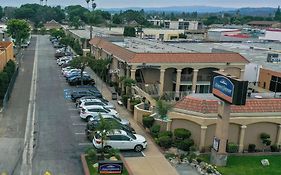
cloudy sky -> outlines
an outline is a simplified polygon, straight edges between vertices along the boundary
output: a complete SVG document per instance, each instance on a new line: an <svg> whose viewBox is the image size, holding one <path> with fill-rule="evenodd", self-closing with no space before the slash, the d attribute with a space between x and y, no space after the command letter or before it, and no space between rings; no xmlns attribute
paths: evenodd
<svg viewBox="0 0 281 175"><path fill-rule="evenodd" d="M155 7L178 6L182 6L205 5L210 6L229 7L276 7L281 4L281 0L231 0L233 1L227 0L195 0L197 1L191 0L96 0L96 2L100 8L104 8L125 7ZM75 5L79 4L85 6L86 6L85 0L47 0L49 6L50 5L63 5L61 6ZM3 6L20 6L21 4L32 3L38 3L41 1L39 0L0 0L0 5Z"/></svg>

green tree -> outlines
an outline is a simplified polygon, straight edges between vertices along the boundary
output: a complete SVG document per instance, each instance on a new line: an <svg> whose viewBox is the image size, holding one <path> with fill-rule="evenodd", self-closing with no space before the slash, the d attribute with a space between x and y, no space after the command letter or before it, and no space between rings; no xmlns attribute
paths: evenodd
<svg viewBox="0 0 281 175"><path fill-rule="evenodd" d="M281 21L281 13L280 6L278 6L277 11L276 10L274 20Z"/></svg>
<svg viewBox="0 0 281 175"><path fill-rule="evenodd" d="M103 115L99 114L100 119L99 124L96 130L99 134L100 132L101 145L102 143L101 148L101 155L104 160L104 158L105 148L104 144L107 138L107 135L112 132L115 127L113 127L110 123L105 121L102 116Z"/></svg>
<svg viewBox="0 0 281 175"><path fill-rule="evenodd" d="M7 32L15 41L15 45L21 48L21 44L26 40L27 40L30 35L30 29L31 31L29 24L24 20L16 19L12 19L8 21L7 26Z"/></svg>
<svg viewBox="0 0 281 175"><path fill-rule="evenodd" d="M75 27L73 28L77 29L81 26L83 25L81 19L78 17L76 16L70 19L70 26Z"/></svg>
<svg viewBox="0 0 281 175"><path fill-rule="evenodd" d="M50 31L50 35L57 38L61 38L65 36L65 32L61 29L51 29Z"/></svg>
<svg viewBox="0 0 281 175"><path fill-rule="evenodd" d="M2 6L0 6L0 19L4 16L4 12Z"/></svg>
<svg viewBox="0 0 281 175"><path fill-rule="evenodd" d="M73 67L81 70L81 85L83 85L83 73L86 67L87 66L92 63L93 58L86 56L80 56L76 58L71 61L70 64Z"/></svg>
<svg viewBox="0 0 281 175"><path fill-rule="evenodd" d="M136 36L136 29L134 27L126 26L124 29L123 35L125 36L134 37Z"/></svg>
<svg viewBox="0 0 281 175"><path fill-rule="evenodd" d="M161 120L163 120L167 119L167 114L172 108L172 106L163 100L158 100L156 103L156 111L159 116Z"/></svg>

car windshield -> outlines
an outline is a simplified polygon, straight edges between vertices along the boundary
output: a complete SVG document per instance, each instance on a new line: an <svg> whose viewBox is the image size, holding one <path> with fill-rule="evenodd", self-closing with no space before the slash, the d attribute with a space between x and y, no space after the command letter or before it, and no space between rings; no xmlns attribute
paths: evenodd
<svg viewBox="0 0 281 175"><path fill-rule="evenodd" d="M136 136L130 132L126 131L127 135L131 138L135 140L136 140Z"/></svg>
<svg viewBox="0 0 281 175"><path fill-rule="evenodd" d="M111 110L105 107L102 108L107 112L111 112L109 111Z"/></svg>

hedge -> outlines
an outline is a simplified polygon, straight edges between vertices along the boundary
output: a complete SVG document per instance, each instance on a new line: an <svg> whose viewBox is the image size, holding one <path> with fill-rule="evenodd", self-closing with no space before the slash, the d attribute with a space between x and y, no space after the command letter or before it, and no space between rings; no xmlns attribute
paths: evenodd
<svg viewBox="0 0 281 175"><path fill-rule="evenodd" d="M174 130L174 135L176 139L183 140L189 138L190 138L191 134L192 133L188 130L183 128L178 128Z"/></svg>

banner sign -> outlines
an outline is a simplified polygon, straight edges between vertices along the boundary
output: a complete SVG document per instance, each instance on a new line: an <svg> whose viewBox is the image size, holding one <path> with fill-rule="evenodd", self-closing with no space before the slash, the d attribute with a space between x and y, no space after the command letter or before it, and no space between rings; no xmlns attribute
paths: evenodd
<svg viewBox="0 0 281 175"><path fill-rule="evenodd" d="M213 82L213 90L212 92L218 96L222 98L230 103L232 103L233 99L234 85L231 81L231 80L224 76L215 76Z"/></svg>

